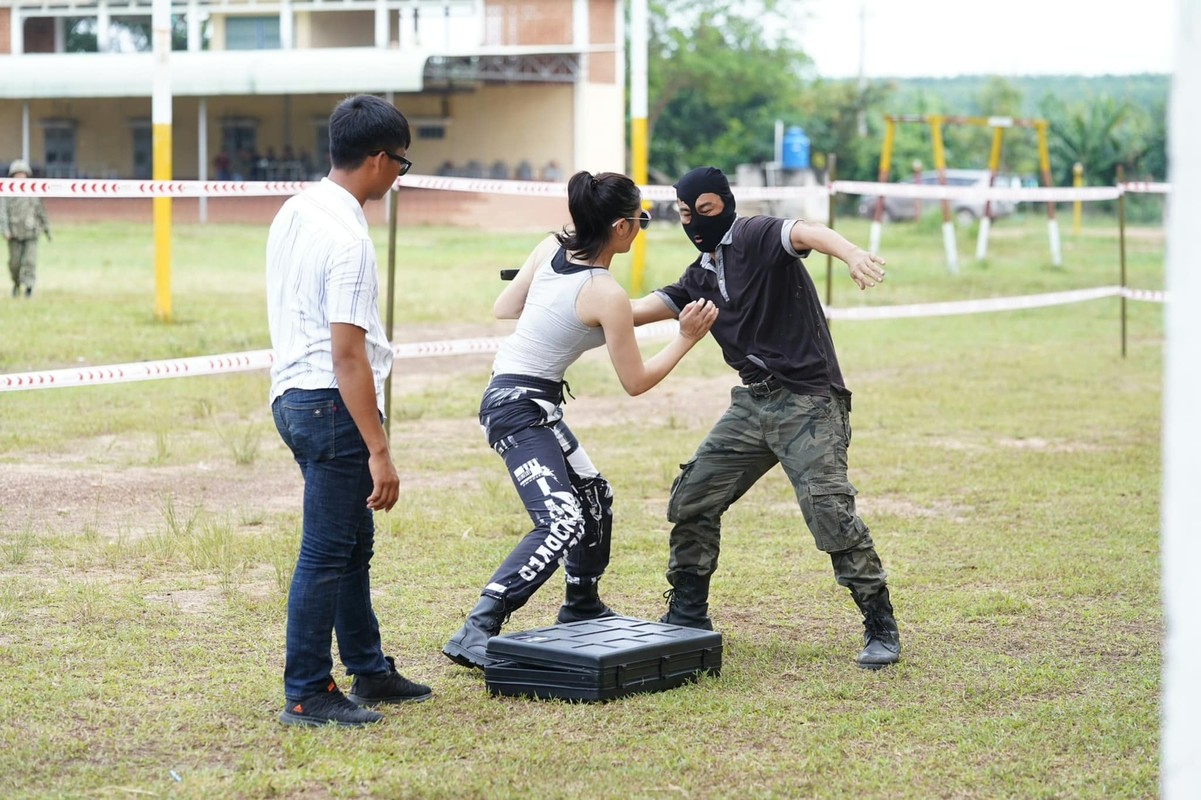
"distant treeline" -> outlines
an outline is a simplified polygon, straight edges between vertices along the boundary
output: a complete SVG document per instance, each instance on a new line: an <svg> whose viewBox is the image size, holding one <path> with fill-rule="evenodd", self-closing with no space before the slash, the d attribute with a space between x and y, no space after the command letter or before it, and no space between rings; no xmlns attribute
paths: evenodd
<svg viewBox="0 0 1201 800"><path fill-rule="evenodd" d="M1161 74L1140 74L1136 75L1069 76L1013 76L1002 79L1021 94L1020 116L1035 117L1040 115L1040 104L1047 95L1070 102L1088 103L1106 96L1118 102L1146 108L1165 106L1170 88L1170 76ZM925 96L938 96L949 108L970 108L994 77L977 75L948 78L903 78L887 79L898 87L889 109L893 113L908 113Z"/></svg>

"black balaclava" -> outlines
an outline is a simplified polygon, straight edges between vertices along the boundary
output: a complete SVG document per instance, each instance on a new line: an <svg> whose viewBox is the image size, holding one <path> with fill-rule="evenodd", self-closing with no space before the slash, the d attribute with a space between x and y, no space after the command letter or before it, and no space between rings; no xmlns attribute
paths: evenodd
<svg viewBox="0 0 1201 800"><path fill-rule="evenodd" d="M715 252L722 239L731 227L736 217L735 200L726 177L719 169L712 167L699 167L685 174L674 186L677 191L677 197L692 209L691 222L681 225L690 240L702 254ZM704 193L716 193L724 202L724 209L718 216L703 216L696 212L696 199Z"/></svg>

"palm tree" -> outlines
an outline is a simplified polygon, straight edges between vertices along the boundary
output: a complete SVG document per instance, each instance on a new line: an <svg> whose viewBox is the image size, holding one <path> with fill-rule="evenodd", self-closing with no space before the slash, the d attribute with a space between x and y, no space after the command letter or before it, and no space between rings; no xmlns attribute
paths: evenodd
<svg viewBox="0 0 1201 800"><path fill-rule="evenodd" d="M1117 166L1131 161L1136 154L1128 151L1130 144L1122 135L1121 128L1130 115L1131 109L1127 103L1119 103L1105 95L1087 104L1079 104L1068 107L1060 99L1049 96L1042 103L1044 113L1049 122L1051 159L1057 182L1061 184L1071 183L1073 164L1080 163L1083 167L1085 185L1113 184Z"/></svg>

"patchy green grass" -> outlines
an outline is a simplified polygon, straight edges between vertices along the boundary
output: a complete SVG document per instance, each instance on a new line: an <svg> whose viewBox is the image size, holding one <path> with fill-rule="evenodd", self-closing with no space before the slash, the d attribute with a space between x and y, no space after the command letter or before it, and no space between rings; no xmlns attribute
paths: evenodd
<svg viewBox="0 0 1201 800"><path fill-rule="evenodd" d="M0 665L7 683L0 704L0 794L9 797L486 797L1143 798L1157 794L1161 623L1158 588L1162 308L1131 302L1128 358L1120 357L1117 299L1054 308L961 317L834 324L834 335L854 400L851 476L889 574L905 647L903 663L877 674L854 668L861 630L854 607L813 545L786 480L774 470L727 514L711 609L725 644L723 675L678 689L599 705L490 698L480 678L439 655L496 564L528 526L497 458L482 443L473 419L488 360L397 362L392 433L404 491L399 506L377 520L374 596L387 648L407 675L434 686L432 702L388 711L388 722L369 730L288 730L279 725L285 596L299 534L298 476L271 425L264 373L0 394ZM252 226L181 227L176 236L175 323L155 324L148 226L62 224L43 253L38 298L0 302L0 373L266 348L260 257L266 231ZM661 613L668 524L663 515L668 485L721 410L732 375L708 342L646 398L625 398L602 352L573 367L567 419L616 489L616 540L603 595L620 612L650 619ZM946 274L938 231L902 224L885 229L888 281L864 294L838 270L833 305L906 303L1023 294L1117 283L1117 231L1103 219L1064 239L1064 267L1050 266L1042 217L998 222L987 264L975 264L972 233L961 234L961 275ZM410 341L504 331L487 318L501 266L517 266L537 237L427 228L402 232L396 339ZM691 255L676 228L651 226L647 287L672 280ZM1162 232L1144 230L1129 239L1131 285L1162 287ZM511 621L511 631L551 623L562 591L556 579ZM850 220L838 228L866 242L866 222ZM824 290L824 258L809 265Z"/></svg>

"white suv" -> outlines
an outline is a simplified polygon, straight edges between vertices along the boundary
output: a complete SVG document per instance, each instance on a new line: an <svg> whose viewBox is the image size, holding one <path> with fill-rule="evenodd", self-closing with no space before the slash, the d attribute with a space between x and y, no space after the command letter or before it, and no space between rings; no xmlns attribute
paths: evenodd
<svg viewBox="0 0 1201 800"><path fill-rule="evenodd" d="M920 207L914 198L886 196L884 200L884 217L886 221L912 220L917 218L919 209L925 211L941 208L941 199L922 199ZM968 224L984 216L985 199L951 198L952 212L960 224ZM989 174L988 170L948 169L946 173L946 186L970 186L989 187ZM993 200L990 209L992 219L1013 214L1017 204L1008 200ZM860 217L874 218L877 199L876 195L866 195L860 198L858 210ZM998 187L1021 188L1020 178L999 173L992 185ZM921 185L940 185L938 171L926 171L921 176ZM913 184L915 179L911 175L898 183Z"/></svg>

